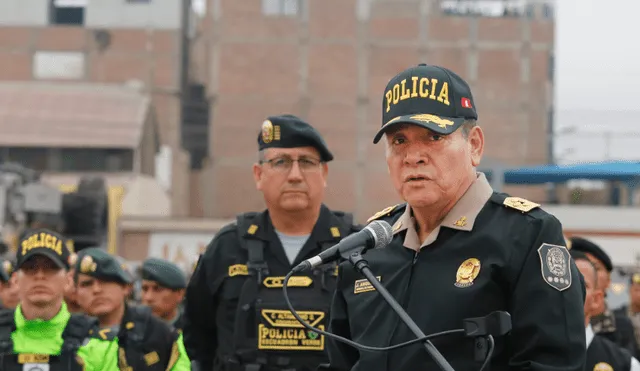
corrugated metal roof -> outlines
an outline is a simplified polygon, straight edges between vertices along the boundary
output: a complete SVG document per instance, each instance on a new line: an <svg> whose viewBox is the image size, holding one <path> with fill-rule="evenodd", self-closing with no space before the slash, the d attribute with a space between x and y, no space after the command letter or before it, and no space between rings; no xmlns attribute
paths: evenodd
<svg viewBox="0 0 640 371"><path fill-rule="evenodd" d="M0 146L51 147L63 147L76 148L80 147L101 148L135 148L139 145L150 104L150 98L135 89L120 85L113 85L82 83L59 83L21 82L19 83L0 83Z"/></svg>

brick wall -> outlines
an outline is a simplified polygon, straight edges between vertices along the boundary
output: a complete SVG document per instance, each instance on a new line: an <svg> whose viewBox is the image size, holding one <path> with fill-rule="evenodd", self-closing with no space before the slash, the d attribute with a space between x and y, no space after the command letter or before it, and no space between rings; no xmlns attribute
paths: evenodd
<svg viewBox="0 0 640 371"><path fill-rule="evenodd" d="M262 196L255 189L251 174L251 165L256 159L256 140L262 120L268 115L288 112L302 116L320 129L337 159L331 163L326 201L330 207L353 211L361 221L376 211L399 201L388 178L382 144L373 145L371 140L381 124L381 106L383 90L388 80L403 69L421 62L443 65L459 73L472 85L480 122L486 133L485 156L512 165L539 164L547 161L546 136L548 106L551 98L547 79L549 54L553 49L553 23L547 20L474 18L443 16L427 1L373 1L366 17L356 11L361 2L354 0L310 0L298 17L267 17L262 14L260 1L211 0L209 8L213 20L205 35L210 63L209 93L212 97L211 141L212 157L201 179L203 192L203 214L215 217L230 217L237 212L263 208ZM508 191L539 201L545 197L540 187L516 188L508 187Z"/></svg>

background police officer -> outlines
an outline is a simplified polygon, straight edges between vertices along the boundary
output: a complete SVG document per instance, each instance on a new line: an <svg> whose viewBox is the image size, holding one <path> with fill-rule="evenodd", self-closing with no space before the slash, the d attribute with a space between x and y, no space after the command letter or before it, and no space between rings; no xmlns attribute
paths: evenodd
<svg viewBox="0 0 640 371"><path fill-rule="evenodd" d="M126 304L126 299L131 289L132 276L125 271L117 259L100 248L83 249L82 255L76 263L75 279L77 287L77 300L85 312L99 319L101 328L98 334L104 339L118 343L118 365L122 371L130 367L134 370L170 370L177 371L190 370L190 364L180 335L161 320L153 316L148 308L131 307Z"/></svg>
<svg viewBox="0 0 640 371"><path fill-rule="evenodd" d="M633 355L638 355L638 346L635 336L632 323L626 313L616 312L609 309L606 301L607 291L611 283L611 273L613 269L613 264L608 254L599 246L592 241L581 237L571 237L571 249L585 254L593 264L596 269L598 277L597 288L603 294L598 296L599 300L596 300L597 310L591 316L591 324L594 332L604 337L626 349Z"/></svg>
<svg viewBox="0 0 640 371"><path fill-rule="evenodd" d="M640 273L634 273L630 275L629 284L629 303L620 307L613 311L616 318L620 316L627 316L632 322L636 343L636 344L640 344ZM638 352L634 355L638 358Z"/></svg>
<svg viewBox="0 0 640 371"><path fill-rule="evenodd" d="M584 278L586 290L584 309L586 331L587 353L587 360L585 370L605 370L640 371L640 363L625 349L612 342L601 335L595 334L590 322L591 318L591 314L597 312L599 308L599 301L602 300L602 293L597 286L598 277L596 267L583 252L575 250L571 250L571 255Z"/></svg>
<svg viewBox="0 0 640 371"><path fill-rule="evenodd" d="M143 262L141 272L142 279L141 292L142 304L146 305L151 308L153 314L160 318L170 325L179 330L183 329L182 310L181 306L187 282L185 273L175 264L163 259L153 258L149 258Z"/></svg>
<svg viewBox="0 0 640 371"><path fill-rule="evenodd" d="M14 278L12 279L15 268L13 262L9 260L5 260L0 263L0 308L9 309L15 309L19 302L19 290Z"/></svg>
<svg viewBox="0 0 640 371"><path fill-rule="evenodd" d="M383 219L393 226L393 240L386 248L369 250L365 256L373 272L426 334L462 328L464 318L483 317L494 311L509 311L513 326L509 337L498 337L490 366L491 371L561 371L583 371L585 355L585 338L582 291L576 267L571 261L558 220L529 201L493 192L486 178L475 170L483 155L484 135L477 123L475 104L468 84L454 72L438 66L419 65L401 72L390 81L385 90L382 127L374 139L375 144L382 138L387 147L386 160L392 183L406 204L390 207L370 219ZM381 347L412 340L416 337L364 278L348 262L340 264L339 279L331 314L331 332L368 345ZM331 341L329 351L332 368L346 371L437 370L438 366L420 344L387 352L360 352L352 347ZM478 351L479 342L474 337L448 336L432 341L457 371L478 371L485 354Z"/></svg>
<svg viewBox="0 0 640 371"><path fill-rule="evenodd" d="M239 216L237 222L220 230L201 257L187 288L185 312L185 341L190 357L205 370L311 370L325 360L324 339L302 328L288 310L282 295L282 279L295 265L337 243L344 237L357 229L352 223L350 215L330 210L322 203L328 172L327 164L333 157L322 137L311 125L290 114L267 118L258 137L259 151L259 162L252 167L256 186L263 194L268 209L260 213L247 213ZM294 277L289 283L291 300L300 313L317 326L326 326L331 294L334 288L335 266L326 266L307 276Z"/></svg>
<svg viewBox="0 0 640 371"><path fill-rule="evenodd" d="M75 256L66 245L64 237L51 231L40 229L23 234L17 250L17 265L16 279L19 289L20 303L15 310L3 310L0 314L0 361L0 370L7 371L45 370L54 371L75 371L118 370L115 364L108 362L111 346L109 342L90 337L97 335L97 321L84 315L69 313L63 298L65 287L71 283L68 268L73 263ZM18 356L5 356L10 354L18 354Z"/></svg>

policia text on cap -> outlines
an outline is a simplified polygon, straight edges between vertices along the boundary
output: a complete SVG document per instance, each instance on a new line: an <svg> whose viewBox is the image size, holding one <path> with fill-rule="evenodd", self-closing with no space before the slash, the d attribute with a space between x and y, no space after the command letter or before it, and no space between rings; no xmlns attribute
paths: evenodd
<svg viewBox="0 0 640 371"><path fill-rule="evenodd" d="M293 266L335 244L359 228L352 223L352 215L328 209L322 202L329 168L327 163L333 159L324 140L315 128L297 117L289 115L272 116L263 122L258 136L259 160L253 167L256 186L263 194L268 209L260 213L241 213L235 223L222 228L209 245L199 261L187 288L184 315L184 337L189 357L205 370L245 371L298 370L315 370L320 363L327 362L325 337L306 330L297 322L285 305L282 295L283 278ZM321 267L310 274L295 276L290 283L292 300L303 316L318 327L325 328L328 320L330 303L335 288L336 264Z"/></svg>
<svg viewBox="0 0 640 371"><path fill-rule="evenodd" d="M483 317L497 311L510 312L512 328L508 335L496 339L494 355L490 360L490 371L583 371L586 355L583 304L584 286L567 250L559 221L532 202L493 191L483 174L475 171L483 154L484 134L476 123L477 115L473 98L467 83L452 71L436 66L419 65L397 75L388 83L383 100L383 123L373 143L385 137L387 164L393 185L406 203L389 207L373 216L370 220L384 220L393 226L394 237L386 248L369 250L365 256L378 281L408 313L424 333L434 333L462 327L465 318ZM415 336L389 307L380 294L348 261L340 264L336 291L332 304L329 332L371 347L382 347L414 340ZM438 366L419 344L386 352L361 351L342 343L328 341L330 369L344 371L437 370ZM456 371L477 371L482 363L477 354L477 340L471 337L450 336L432 340L436 347Z"/></svg>

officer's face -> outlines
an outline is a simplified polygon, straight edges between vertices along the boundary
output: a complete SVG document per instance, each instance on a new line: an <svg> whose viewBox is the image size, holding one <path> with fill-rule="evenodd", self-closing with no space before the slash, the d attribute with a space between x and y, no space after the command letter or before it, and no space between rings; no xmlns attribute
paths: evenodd
<svg viewBox="0 0 640 371"><path fill-rule="evenodd" d="M0 284L0 300L4 308L14 309L18 305L19 301L19 293L16 275L14 274L9 281L4 283Z"/></svg>
<svg viewBox="0 0 640 371"><path fill-rule="evenodd" d="M610 284L610 274L603 263L593 255L589 253L586 253L587 256L596 268L598 276L598 288L604 292L609 288Z"/></svg>
<svg viewBox="0 0 640 371"><path fill-rule="evenodd" d="M400 196L413 207L427 207L441 203L446 204L460 193L462 187L466 187L470 178L475 178L475 168L479 163L482 156L484 142L482 130L478 127L472 128L467 138L463 136L461 129L447 136L437 134L427 129L414 125L401 125L386 132L387 147L387 162L390 175L396 189Z"/></svg>
<svg viewBox="0 0 640 371"><path fill-rule="evenodd" d="M299 211L318 207L324 197L328 168L326 164L320 162L320 155L314 147L300 147L298 148L270 148L265 151L265 160L263 164L255 164L253 170L257 189L263 192L264 198L268 207L281 209L285 211Z"/></svg>
<svg viewBox="0 0 640 371"><path fill-rule="evenodd" d="M114 312L124 305L125 299L129 293L129 287L120 283L99 280L84 274L78 274L76 286L76 300L84 312L92 316L98 317L107 315Z"/></svg>
<svg viewBox="0 0 640 371"><path fill-rule="evenodd" d="M70 283L67 271L58 267L55 262L44 256L37 255L24 262L17 273L17 282L19 289L19 294L21 302L30 304L39 307L48 306L63 298L64 292Z"/></svg>
<svg viewBox="0 0 640 371"><path fill-rule="evenodd" d="M586 293L584 308L585 321L588 322L590 317L598 314L597 309L602 298L601 291L596 286L596 272L592 264L582 259L579 259L575 261L576 266L584 278Z"/></svg>
<svg viewBox="0 0 640 371"><path fill-rule="evenodd" d="M159 318L168 319L176 314L176 310L184 295L184 290L174 290L158 285L156 282L147 280L142 280L142 303L150 307L154 315L158 316Z"/></svg>

